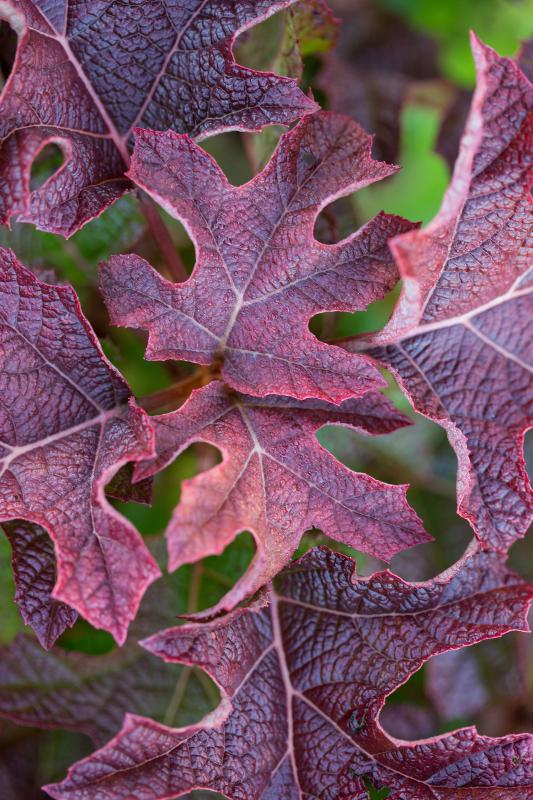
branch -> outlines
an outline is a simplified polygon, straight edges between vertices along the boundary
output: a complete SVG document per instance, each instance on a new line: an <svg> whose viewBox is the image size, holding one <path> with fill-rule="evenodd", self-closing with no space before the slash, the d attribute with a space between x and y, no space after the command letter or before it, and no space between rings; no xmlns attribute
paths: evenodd
<svg viewBox="0 0 533 800"><path fill-rule="evenodd" d="M170 406L175 406L188 397L193 389L206 385L218 377L218 373L214 372L210 367L203 367L188 376L166 388L161 390L137 399L137 403L146 411L150 412Z"/></svg>
<svg viewBox="0 0 533 800"><path fill-rule="evenodd" d="M165 262L171 276L175 282L185 282L189 277L181 258L160 215L157 205L154 202L147 194L141 191L139 194L140 206L143 213L147 221L150 231Z"/></svg>
<svg viewBox="0 0 533 800"><path fill-rule="evenodd" d="M246 157L253 177L258 173L259 169L254 149L252 134L245 132L241 132L241 139Z"/></svg>

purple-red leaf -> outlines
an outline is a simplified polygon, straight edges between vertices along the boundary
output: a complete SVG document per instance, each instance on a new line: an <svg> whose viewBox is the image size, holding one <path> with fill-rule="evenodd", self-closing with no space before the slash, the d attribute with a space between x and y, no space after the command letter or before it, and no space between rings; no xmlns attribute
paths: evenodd
<svg viewBox="0 0 533 800"><path fill-rule="evenodd" d="M531 165L533 150L533 87L513 62L472 39L478 71L478 83L452 182L440 212L426 229L399 236L391 244L404 281L403 293L387 328L365 342L353 342L346 347L356 350L379 344L372 354L391 367L418 411L443 426L458 456L458 512L470 521L482 542L503 551L528 529L533 498L522 455L523 436L533 419L533 356L531 332L533 309Z"/></svg>
<svg viewBox="0 0 533 800"><path fill-rule="evenodd" d="M319 342L308 329L309 318L323 311L355 311L382 297L397 283L397 271L386 243L390 237L413 228L413 224L394 216L381 214L345 241L332 246L317 242L312 229L320 210L334 199L393 173L396 168L370 158L371 138L349 118L326 113L309 116L282 138L277 150L263 172L242 187L231 186L215 161L186 136L138 130L130 177L169 212L184 222L197 248L197 264L189 281L176 285L159 276L146 261L135 255L113 257L102 270L101 285L113 324L148 329L147 359L183 359L203 364L220 361L223 379L236 390L254 395L281 394L302 399L311 396L336 403L385 384L370 360L347 355L344 350Z"/></svg>
<svg viewBox="0 0 533 800"><path fill-rule="evenodd" d="M120 730L127 711L142 714L170 724L197 719L213 705L195 674L164 663L138 646L138 640L175 623L177 610L182 610L176 593L177 582L167 576L151 586L144 597L137 615L130 627L126 644L100 656L67 651L56 645L50 652L43 651L35 639L20 634L9 644L0 648L0 716L22 725L81 732L91 737L99 747ZM152 541L155 551L163 552L163 540Z"/></svg>
<svg viewBox="0 0 533 800"><path fill-rule="evenodd" d="M15 599L25 623L32 627L42 647L49 649L63 632L74 624L78 615L74 609L54 599L52 594L56 580L55 554L52 542L46 531L37 525L18 520L13 522L3 523L2 527L11 543L13 568L16 590Z"/></svg>
<svg viewBox="0 0 533 800"><path fill-rule="evenodd" d="M1 3L0 16L9 22L20 38L14 66L0 99L0 173L2 177L0 195L0 221L7 222L14 216L51 231L70 236L132 186L123 175L128 165L132 131L135 125L161 130L171 129L194 136L204 136L230 129L258 130L268 123L287 124L303 114L316 110L315 102L304 96L292 79L247 69L236 64L231 50L237 34L294 1L290 0L242 0L238 3L215 0L194 0L185 3L168 0L97 0L68 4L63 0L7 0ZM37 154L50 142L60 145L66 163L40 188L30 192L30 168Z"/></svg>
<svg viewBox="0 0 533 800"><path fill-rule="evenodd" d="M179 674L159 662L133 643L121 649L105 655L93 656L65 651L57 646L46 653L35 640L20 634L11 644L0 649L0 715L20 724L47 728L81 732L91 737L96 745L102 745L121 728L126 712L143 713L163 720L165 710L171 702ZM192 680L188 690L195 689Z"/></svg>
<svg viewBox="0 0 533 800"><path fill-rule="evenodd" d="M145 589L160 573L137 531L110 506L104 495L105 485L124 464L151 456L154 438L147 415L136 406L126 383L105 358L71 288L44 284L18 262L10 250L0 249L0 385L3 405L0 415L0 522L21 519L44 527L54 542L57 561L57 581L52 595L78 611L94 625L108 630L122 643Z"/></svg>
<svg viewBox="0 0 533 800"><path fill-rule="evenodd" d="M279 578L274 589L249 606L214 621L169 629L146 640L143 646L168 661L198 665L208 671L220 687L224 698L218 709L196 726L179 729L167 728L143 717L127 716L122 732L105 747L73 767L64 782L45 788L55 800L171 800L196 787L217 790L232 800L364 800L368 783L391 788L390 800L530 800L533 796L532 773L533 738L525 734L490 740L470 728L415 743L392 739L381 728L378 715L386 698L432 655L525 627L525 615L533 590L506 569L499 555L471 552L450 571L427 583L409 584L387 571L364 579L355 577L352 559L318 548L292 565Z"/></svg>
<svg viewBox="0 0 533 800"><path fill-rule="evenodd" d="M249 530L255 538L257 553L248 570L216 608L229 609L271 579L289 560L305 531L313 527L320 528L329 536L387 560L399 551L429 539L415 513L405 500L406 487L384 484L367 475L352 472L337 461L317 442L315 434L324 424L343 425L368 434L388 433L409 423L408 419L394 409L380 393L370 393L362 399L349 400L338 406L318 401L299 401L273 396L262 399L230 394L221 382L213 382L208 386L194 392L186 404L175 412L151 418L156 436L156 460L137 465L136 474L140 478L162 469L193 442L202 440L219 448L224 456L221 464L182 484L182 497L167 531L170 570L221 551L243 530Z"/></svg>

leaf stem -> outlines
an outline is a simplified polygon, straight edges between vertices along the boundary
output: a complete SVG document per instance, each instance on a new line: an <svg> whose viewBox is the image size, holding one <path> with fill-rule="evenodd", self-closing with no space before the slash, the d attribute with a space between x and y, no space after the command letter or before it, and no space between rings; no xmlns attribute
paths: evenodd
<svg viewBox="0 0 533 800"><path fill-rule="evenodd" d="M169 726L175 724L176 717L184 698L187 687L193 672L193 668L187 664L181 671L171 699L166 711L164 719L164 724ZM189 587L187 607L187 613L194 613L197 609L199 591L202 577L203 569L201 562L197 562L193 567ZM206 692L209 700L209 694Z"/></svg>
<svg viewBox="0 0 533 800"><path fill-rule="evenodd" d="M161 390L137 399L138 404L146 411L153 411L164 408L168 406L175 406L176 402L186 399L193 389L206 385L218 376L208 367L204 367L197 370L188 376L166 388Z"/></svg>
<svg viewBox="0 0 533 800"><path fill-rule="evenodd" d="M171 276L175 282L185 282L189 277L181 258L160 215L157 205L154 202L147 194L141 191L139 194L140 206L143 213L146 219L151 233L163 258Z"/></svg>
<svg viewBox="0 0 533 800"><path fill-rule="evenodd" d="M241 132L241 138L246 158L250 167L251 173L253 178L258 173L259 169L254 149L252 134L245 132Z"/></svg>
<svg viewBox="0 0 533 800"><path fill-rule="evenodd" d="M192 668L189 666L184 666L181 671L175 687L173 695L166 710L164 718L164 724L168 726L173 726L178 712L184 697L192 672Z"/></svg>

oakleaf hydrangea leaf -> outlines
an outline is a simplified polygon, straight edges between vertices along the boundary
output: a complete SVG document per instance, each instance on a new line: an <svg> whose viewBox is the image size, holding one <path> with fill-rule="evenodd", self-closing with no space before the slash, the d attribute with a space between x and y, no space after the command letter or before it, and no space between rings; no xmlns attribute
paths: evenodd
<svg viewBox="0 0 533 800"><path fill-rule="evenodd" d="M532 179L533 133L533 86L510 59L501 57L474 38L473 46L478 72L478 82L452 182L439 212L427 228L400 236L391 243L404 281L403 293L386 330L364 342L354 341L346 347L356 350L379 344L372 354L391 367L417 411L443 425L458 456L458 512L470 521L481 541L502 551L526 531L530 522L533 497L522 454L524 433L533 423L533 356L531 328L533 313Z"/></svg>
<svg viewBox="0 0 533 800"><path fill-rule="evenodd" d="M11 644L0 649L0 714L20 724L82 732L90 736L97 745L102 744L120 729L126 711L138 711L155 717L159 709L169 703L178 677L140 649L133 646L104 655L90 656L83 653L69 652L57 646L48 653L33 639L21 633Z"/></svg>
<svg viewBox="0 0 533 800"><path fill-rule="evenodd" d="M195 441L204 441L219 448L224 456L221 464L182 484L182 496L167 530L170 569L219 553L243 530L249 530L255 538L257 554L244 575L227 594L216 608L231 608L272 578L289 561L305 530L316 527L337 540L387 559L399 551L429 539L420 521L405 499L406 487L384 484L367 475L353 472L334 459L317 441L315 433L326 424L343 425L371 435L390 432L409 423L380 393L370 393L363 398L348 400L338 406L315 400L301 401L273 396L262 399L229 393L221 382L214 382L194 392L186 404L176 411L151 418L156 437L157 459L137 465L136 474L140 478L160 470Z"/></svg>
<svg viewBox="0 0 533 800"><path fill-rule="evenodd" d="M232 186L213 159L186 136L138 130L130 177L186 226L197 248L197 262L190 280L176 285L159 276L145 260L135 255L113 256L102 271L101 287L114 324L146 329L150 333L146 355L150 360L183 359L202 364L220 363L222 377L234 389L253 395L282 394L301 399L314 397L335 403L384 385L383 379L369 359L347 355L343 350L318 341L307 328L311 317L323 311L354 311L363 308L392 289L399 277L387 244L390 237L413 228L413 223L382 213L344 241L334 245L321 244L313 237L313 227L320 210L334 199L393 173L396 168L373 160L370 155L371 137L347 117L326 113L309 116L283 137L266 168L245 186Z"/></svg>
<svg viewBox="0 0 533 800"><path fill-rule="evenodd" d="M108 745L74 766L63 782L45 788L57 800L122 800L133 797L139 800L171 800L196 787L212 789L233 800L364 800L368 785L390 788L389 800L529 800L533 795L532 775L533 737L525 734L492 739L467 728L423 741L410 742L389 738L378 721L386 697L435 654L526 627L525 615L533 590L506 569L499 555L470 552L453 569L426 583L409 584L388 571L357 579L353 560L325 549L314 549L279 576L274 588L249 606L208 623L189 624L161 632L143 642L146 648L168 661L202 666L219 685L223 696L221 705L198 725L174 730L139 716L127 715L122 731Z"/></svg>
<svg viewBox="0 0 533 800"><path fill-rule="evenodd" d="M151 456L153 445L153 433L146 413L136 406L127 384L105 358L91 328L84 318L74 291L70 287L45 285L21 265L10 250L0 249L0 382L2 401L0 416L0 521L23 520L44 527L55 544L58 577L52 596L74 608L95 626L109 631L122 643L145 589L160 573L137 531L108 504L104 492L105 485L124 464Z"/></svg>
<svg viewBox="0 0 533 800"><path fill-rule="evenodd" d="M259 130L268 123L286 124L318 107L299 90L294 80L248 69L236 64L232 49L237 34L291 4L292 0L140 0L94 0L67 4L66 0L6 0L0 4L0 16L8 21L20 38L13 69L0 99L0 220L7 223L13 215L46 230L69 236L97 215L132 186L123 175L128 166L132 129L137 125L158 130L170 129L195 136L205 136L229 129ZM35 157L50 142L60 146L65 164L39 188L30 191L30 170Z"/></svg>

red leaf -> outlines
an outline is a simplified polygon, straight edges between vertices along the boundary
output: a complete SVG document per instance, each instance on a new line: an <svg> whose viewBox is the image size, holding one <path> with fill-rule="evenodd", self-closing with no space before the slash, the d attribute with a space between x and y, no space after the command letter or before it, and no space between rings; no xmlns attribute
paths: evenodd
<svg viewBox="0 0 533 800"><path fill-rule="evenodd" d="M251 530L256 542L256 556L248 570L215 609L229 609L271 579L289 560L306 530L316 526L337 540L387 559L399 551L429 539L418 518L405 499L406 487L384 484L367 475L352 472L337 461L321 447L314 435L326 424L344 425L368 434L388 433L409 423L408 419L394 409L380 393L374 393L336 406L319 401L299 401L273 396L263 399L228 394L222 383L214 382L192 394L188 402L177 411L151 418L156 436L157 459L137 466L136 477L143 477L162 469L194 441L208 442L222 450L223 460L220 465L182 484L182 497L167 531L170 571L208 555L220 553L242 530Z"/></svg>
<svg viewBox="0 0 533 800"><path fill-rule="evenodd" d="M16 587L15 599L25 623L31 626L37 636L42 647L49 649L63 632L74 624L78 616L76 611L63 603L53 599L52 594L56 580L55 556L52 542L45 530L38 526L21 521L2 524L2 526L12 546L13 569Z"/></svg>
<svg viewBox="0 0 533 800"><path fill-rule="evenodd" d="M473 45L478 71L478 83L453 179L440 212L426 229L405 234L391 242L404 282L403 293L387 329L366 341L381 347L371 353L391 367L418 411L443 426L458 456L458 512L470 521L481 541L502 551L525 532L531 519L532 494L522 455L523 436L533 419L533 392L530 324L532 316L531 169L533 122L533 88L511 60L502 58L474 38ZM352 342L347 348L359 350L362 343Z"/></svg>
<svg viewBox="0 0 533 800"><path fill-rule="evenodd" d="M525 734L490 740L469 728L424 741L406 742L389 738L378 723L384 700L432 655L525 627L525 615L533 590L506 569L497 554L470 553L450 571L427 583L409 584L387 571L365 579L355 578L353 560L325 549L313 550L279 577L275 590L242 609L209 623L186 625L159 633L144 642L145 648L169 661L199 665L211 674L222 690L223 699L218 709L193 728L171 729L142 717L128 715L122 730L108 745L73 767L63 782L45 788L57 800L119 800L134 797L138 800L170 800L193 788L209 788L235 800L364 799L366 782L392 788L391 800L530 800L533 795L531 776L533 738Z"/></svg>
<svg viewBox="0 0 533 800"><path fill-rule="evenodd" d="M69 236L101 212L131 186L123 174L128 165L132 129L136 124L163 131L169 128L201 137L230 129L258 130L270 123L287 124L318 106L302 94L294 80L247 69L236 64L231 50L238 33L294 2L290 0L246 0L221 6L216 0L197 0L188 4L154 0L117 0L70 4L57 0L45 3L34 0L5 0L0 13L19 34L19 45L13 69L0 100L0 168L3 179L0 194L0 219L6 223L14 215L43 229ZM29 185L31 163L49 142L56 142L64 152L65 165L41 187L31 193Z"/></svg>
<svg viewBox="0 0 533 800"><path fill-rule="evenodd" d="M109 630L121 643L146 588L160 573L136 530L113 510L103 495L105 485L125 462L151 456L153 435L146 413L136 406L124 381L105 358L71 288L44 284L18 262L10 250L0 249L0 369L2 401L0 416L0 521L21 519L43 526L54 542L57 560L57 582L52 596L77 610L95 626Z"/></svg>
<svg viewBox="0 0 533 800"><path fill-rule="evenodd" d="M331 201L394 172L396 168L370 159L371 138L347 117L323 113L308 117L283 137L273 157L261 174L244 186L232 187L216 163L186 136L138 131L130 176L172 214L183 221L196 245L198 260L191 279L182 284L173 284L158 275L147 262L135 255L113 257L102 270L102 289L113 323L149 330L147 359L183 359L206 365L221 359L224 381L239 391L260 396L275 393L303 399L311 396L336 403L385 384L371 362L318 341L308 330L308 319L322 311L352 311L364 308L393 288L399 276L386 243L391 236L411 229L413 224L394 216L381 214L345 241L331 246L316 242L312 228L321 209Z"/></svg>

